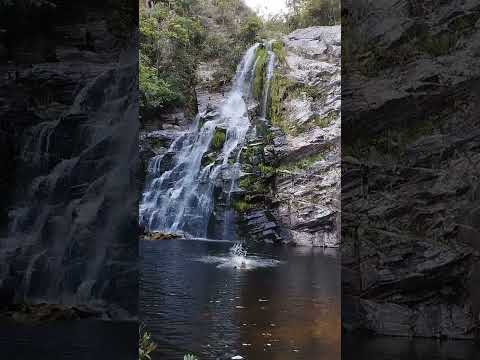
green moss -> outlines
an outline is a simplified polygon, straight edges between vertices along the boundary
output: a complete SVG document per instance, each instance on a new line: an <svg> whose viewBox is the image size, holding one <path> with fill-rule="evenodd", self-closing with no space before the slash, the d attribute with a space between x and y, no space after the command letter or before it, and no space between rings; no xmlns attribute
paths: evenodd
<svg viewBox="0 0 480 360"><path fill-rule="evenodd" d="M251 194L260 194L264 193L268 191L268 186L265 182L265 180L261 176L249 175L240 180L239 185L240 187Z"/></svg>
<svg viewBox="0 0 480 360"><path fill-rule="evenodd" d="M414 127L410 125L406 128L399 127L394 129L387 129L376 135L368 137L368 140L359 140L349 145L342 148L342 153L346 155L360 158L367 157L371 150L374 149L376 153L385 154L396 157L404 158L404 154L409 145L415 142L422 137L432 135L441 131L442 120L434 118L428 118L420 122ZM363 139L364 137L359 137Z"/></svg>
<svg viewBox="0 0 480 360"><path fill-rule="evenodd" d="M252 204L249 203L243 199L241 199L233 202L232 205L233 209L240 213L244 213L251 209L252 208Z"/></svg>
<svg viewBox="0 0 480 360"><path fill-rule="evenodd" d="M334 120L336 119L337 115L337 111L332 111L323 117L318 115L313 117L308 121L300 125L291 126L289 129L290 133L295 136L301 134L314 128L325 128L331 125Z"/></svg>
<svg viewBox="0 0 480 360"><path fill-rule="evenodd" d="M256 62L254 71L253 94L257 100L261 100L263 95L263 90L265 81L266 63L267 65L268 54L267 50L263 47L259 47L256 52Z"/></svg>
<svg viewBox="0 0 480 360"><path fill-rule="evenodd" d="M263 163L259 164L258 168L263 178L270 178L275 175L275 168L271 166L270 166Z"/></svg>
<svg viewBox="0 0 480 360"><path fill-rule="evenodd" d="M208 150L202 158L202 167L212 163L216 161L218 155L222 149L226 140L226 130L221 128L216 128L213 136Z"/></svg>
<svg viewBox="0 0 480 360"><path fill-rule="evenodd" d="M448 54L457 46L458 36L456 32L445 32L436 36L424 36L420 38L418 42L420 49L432 56L435 57L446 55Z"/></svg>
<svg viewBox="0 0 480 360"><path fill-rule="evenodd" d="M272 44L272 50L275 54L280 64L285 64L286 60L286 51L283 42L279 41L274 41Z"/></svg>
<svg viewBox="0 0 480 360"><path fill-rule="evenodd" d="M286 121L283 114L283 101L287 98L288 94L288 90L292 88L294 85L292 81L277 72L275 72L272 78L270 91L271 95L270 108L269 107L270 112L269 117L271 120L272 124L282 129L286 133L290 133L291 129L289 125Z"/></svg>
<svg viewBox="0 0 480 360"><path fill-rule="evenodd" d="M210 149L211 151L216 152L220 151L223 147L226 139L226 130L224 129L216 128L211 142Z"/></svg>
<svg viewBox="0 0 480 360"><path fill-rule="evenodd" d="M253 180L253 176L249 176L242 178L239 183L240 188L244 189L245 190L250 190L254 182Z"/></svg>
<svg viewBox="0 0 480 360"><path fill-rule="evenodd" d="M253 161L254 157L261 156L263 155L263 148L260 146L247 146L242 149L241 158L241 162L244 163L250 163Z"/></svg>
<svg viewBox="0 0 480 360"><path fill-rule="evenodd" d="M313 123L317 126L321 128L325 128L329 126L335 119L337 115L335 112L331 112L326 115L327 116L322 117L318 116L315 118L314 117Z"/></svg>
<svg viewBox="0 0 480 360"><path fill-rule="evenodd" d="M306 96L312 98L313 100L317 100L321 99L324 95L324 94L321 88L317 86L303 85L297 85L292 91L290 96L293 97L299 97Z"/></svg>
<svg viewBox="0 0 480 360"><path fill-rule="evenodd" d="M316 154L313 154L303 159L296 161L287 163L280 166L278 168L279 171L302 171L311 168L313 164L319 161L324 160L326 153L332 149L332 146L327 146L320 152Z"/></svg>

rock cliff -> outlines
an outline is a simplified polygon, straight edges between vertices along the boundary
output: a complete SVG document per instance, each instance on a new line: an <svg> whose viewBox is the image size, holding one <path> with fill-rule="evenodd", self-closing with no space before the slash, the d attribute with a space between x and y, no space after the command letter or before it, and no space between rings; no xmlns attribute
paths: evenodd
<svg viewBox="0 0 480 360"><path fill-rule="evenodd" d="M399 1L393 8L382 2L374 3L358 2L346 5L349 15L345 30L350 43L346 55L342 102L343 110L342 140L347 146L343 149L342 198L343 324L349 330L362 329L386 335L463 338L478 337L478 319L480 300L478 292L479 264L479 152L480 137L478 115L479 60L478 56L480 7L469 1L415 3L410 1Z"/></svg>
<svg viewBox="0 0 480 360"><path fill-rule="evenodd" d="M340 26L301 28L284 37L282 41L272 44L278 63L271 82L267 127L265 131L259 130L247 148L246 153L257 153L249 163L262 162L256 175L260 182L263 177L262 197L256 196L251 201L251 209L243 214L246 239L269 241L311 246L339 246L338 232L340 217L339 195L340 191L340 88Z"/></svg>
<svg viewBox="0 0 480 360"><path fill-rule="evenodd" d="M275 214L281 225L287 229L293 242L302 245L325 246L336 246L339 240L338 236L340 213L340 139L341 127L340 106L341 102L340 65L340 26L318 27L297 30L284 38L286 54L284 76L290 82L281 109L283 116L280 121L280 125L285 131L285 137L273 140L282 145L274 148L279 162L279 170L275 182L274 199L276 207Z"/></svg>

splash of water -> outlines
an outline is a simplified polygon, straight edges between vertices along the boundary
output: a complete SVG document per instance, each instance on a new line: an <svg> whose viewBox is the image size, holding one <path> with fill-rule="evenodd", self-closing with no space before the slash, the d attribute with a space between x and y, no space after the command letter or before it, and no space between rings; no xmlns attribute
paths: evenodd
<svg viewBox="0 0 480 360"><path fill-rule="evenodd" d="M227 268L242 270L253 270L259 268L275 267L283 263L280 260L268 259L253 255L247 255L247 251L242 243L235 243L229 250L228 256L204 256L197 260L197 261L209 264L216 264L218 268Z"/></svg>
<svg viewBox="0 0 480 360"><path fill-rule="evenodd" d="M237 256L241 257L246 258L247 254L247 250L245 249L241 243L237 243L230 249L230 254L231 252L232 256Z"/></svg>

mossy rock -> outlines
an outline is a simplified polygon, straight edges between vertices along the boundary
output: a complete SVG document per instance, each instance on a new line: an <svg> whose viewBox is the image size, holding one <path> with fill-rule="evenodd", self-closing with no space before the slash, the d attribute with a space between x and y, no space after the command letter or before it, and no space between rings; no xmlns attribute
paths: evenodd
<svg viewBox="0 0 480 360"><path fill-rule="evenodd" d="M279 41L274 41L272 44L272 50L275 54L280 64L285 64L286 62L286 51L283 42Z"/></svg>
<svg viewBox="0 0 480 360"><path fill-rule="evenodd" d="M307 156L302 159L282 164L282 165L278 167L278 171L290 171L288 172L304 171L310 169L316 162L324 160L327 153L331 151L334 145L329 144L323 148L320 152Z"/></svg>
<svg viewBox="0 0 480 360"><path fill-rule="evenodd" d="M253 164L255 161L255 159L263 156L263 148L260 146L247 146L243 148L241 155L241 162L244 163Z"/></svg>
<svg viewBox="0 0 480 360"><path fill-rule="evenodd" d="M226 129L220 128L215 128L213 136L209 148L202 158L202 166L205 166L215 162L223 147L225 143L226 139Z"/></svg>
<svg viewBox="0 0 480 360"><path fill-rule="evenodd" d="M331 125L338 115L338 111L330 111L327 115L323 116L315 115L308 121L300 125L295 126L290 132L294 135L298 135L305 132L315 128L326 128Z"/></svg>
<svg viewBox="0 0 480 360"><path fill-rule="evenodd" d="M429 36L425 35L419 39L418 44L420 49L433 57L437 57L447 55L456 48L458 42L460 37L457 32L444 32L433 36Z"/></svg>
<svg viewBox="0 0 480 360"><path fill-rule="evenodd" d="M255 98L259 101L262 99L265 82L266 72L266 67L268 58L268 54L267 50L263 47L259 47L256 52L256 60L254 72L253 90L253 94Z"/></svg>
<svg viewBox="0 0 480 360"><path fill-rule="evenodd" d="M318 86L314 86L303 84L298 84L290 93L290 97L300 97L305 96L313 99L314 100L318 100L322 99L325 95L323 90Z"/></svg>
<svg viewBox="0 0 480 360"><path fill-rule="evenodd" d="M201 162L203 168L204 167L215 162L217 158L218 154L210 152L209 153L205 153L203 157Z"/></svg>
<svg viewBox="0 0 480 360"><path fill-rule="evenodd" d="M240 188L241 188L248 192L248 193L257 194L262 194L266 192L268 192L269 188L267 184L265 183L265 179L258 175L249 175L247 176L242 178L239 183Z"/></svg>
<svg viewBox="0 0 480 360"><path fill-rule="evenodd" d="M210 149L208 149L212 152L220 152L222 149L225 143L226 139L226 129L220 128L216 128L210 144Z"/></svg>
<svg viewBox="0 0 480 360"><path fill-rule="evenodd" d="M241 199L234 201L232 204L232 208L238 212L242 214L253 208L253 204L252 204L248 202L243 199Z"/></svg>
<svg viewBox="0 0 480 360"><path fill-rule="evenodd" d="M288 95L291 90L295 88L295 83L286 77L277 72L275 72L272 78L270 94L270 104L269 111L270 109L269 117L273 125L278 127L282 129L285 133L289 133L291 129L289 125L284 116L283 104Z"/></svg>
<svg viewBox="0 0 480 360"><path fill-rule="evenodd" d="M157 138L153 138L148 140L151 148L155 153L158 153L160 150L168 148L168 143L165 139Z"/></svg>

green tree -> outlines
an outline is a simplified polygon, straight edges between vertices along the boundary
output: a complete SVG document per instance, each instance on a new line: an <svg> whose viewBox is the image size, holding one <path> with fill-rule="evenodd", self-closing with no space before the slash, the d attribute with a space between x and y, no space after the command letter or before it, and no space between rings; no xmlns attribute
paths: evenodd
<svg viewBox="0 0 480 360"><path fill-rule="evenodd" d="M240 38L248 44L255 42L256 38L259 33L263 28L263 23L261 19L257 16L250 16L242 23L240 34Z"/></svg>
<svg viewBox="0 0 480 360"><path fill-rule="evenodd" d="M340 23L341 11L341 4L340 0L288 0L287 4L290 10L290 14L288 17L287 22L290 30L303 27L316 26L335 25Z"/></svg>

